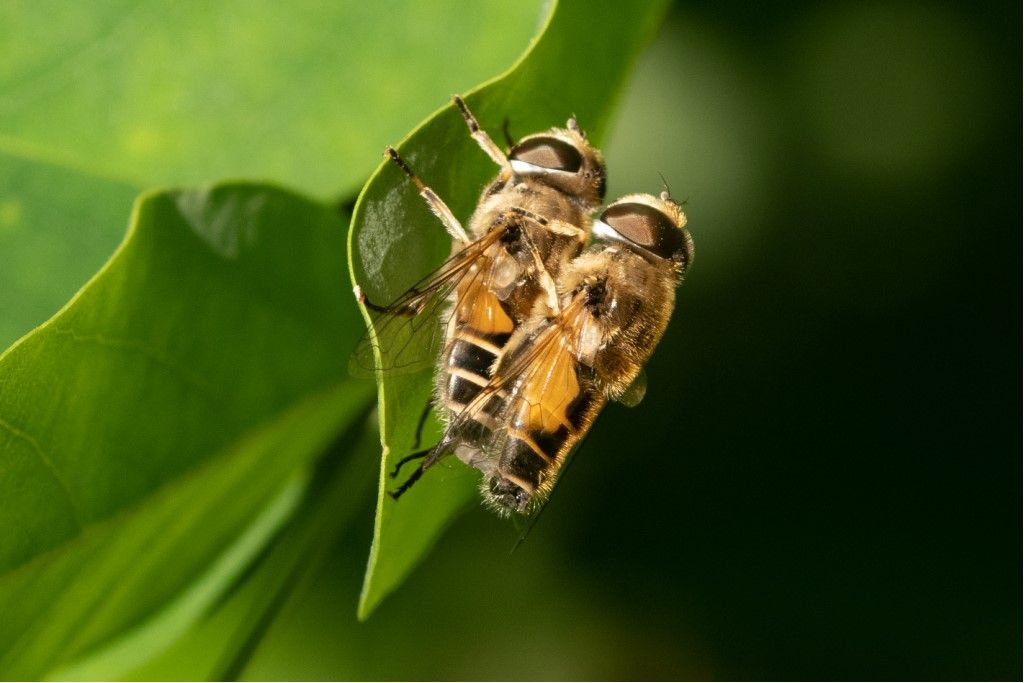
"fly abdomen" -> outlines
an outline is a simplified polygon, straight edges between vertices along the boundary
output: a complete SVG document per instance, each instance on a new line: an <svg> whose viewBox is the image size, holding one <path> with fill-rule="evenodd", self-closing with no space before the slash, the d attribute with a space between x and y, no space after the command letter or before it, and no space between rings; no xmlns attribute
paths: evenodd
<svg viewBox="0 0 1024 683"><path fill-rule="evenodd" d="M445 395L447 407L454 412L459 412L475 398L487 383L494 363L510 336L506 333L496 334L483 334L464 327L454 333L454 340L450 346L444 369L445 377Z"/></svg>
<svg viewBox="0 0 1024 683"><path fill-rule="evenodd" d="M544 484L554 478L568 453L589 426L595 407L601 402L599 394L594 392L588 384L576 385L577 393L570 399L553 391L551 386L543 395L540 404L524 405L509 431L499 461L499 470L502 475L531 494L540 489L548 489L551 484Z"/></svg>
<svg viewBox="0 0 1024 683"><path fill-rule="evenodd" d="M446 370L447 378L446 390L447 394L447 407L453 411L457 412L463 409L474 399L486 382L485 377L469 372L457 367L450 367Z"/></svg>
<svg viewBox="0 0 1024 683"><path fill-rule="evenodd" d="M570 436L569 430L563 426L553 433L540 430L510 429L501 459L501 470L504 475L531 493L538 488L546 476L546 472L555 461Z"/></svg>
<svg viewBox="0 0 1024 683"><path fill-rule="evenodd" d="M451 334L453 339L444 358L441 379L441 397L452 418L459 426L450 428L446 437L448 445L457 456L469 465L480 468L485 459L483 452L484 445L490 441L506 402L504 392L492 395L483 400L475 401L489 381L496 360L501 354L511 335L503 332L487 334L463 324L454 328Z"/></svg>

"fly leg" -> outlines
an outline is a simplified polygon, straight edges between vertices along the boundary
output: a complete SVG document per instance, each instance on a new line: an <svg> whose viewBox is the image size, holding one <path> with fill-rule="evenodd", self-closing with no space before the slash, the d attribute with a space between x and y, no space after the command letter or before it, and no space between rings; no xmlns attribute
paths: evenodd
<svg viewBox="0 0 1024 683"><path fill-rule="evenodd" d="M422 477L425 471L439 460L442 453L437 446L430 449L425 449L421 451L405 457L399 462L394 474L397 474L397 468L406 462L422 457L422 461L417 469L397 489L388 492L393 499L397 500Z"/></svg>
<svg viewBox="0 0 1024 683"><path fill-rule="evenodd" d="M425 471L425 463L422 463L405 482L395 490L387 492L396 501L410 488L420 479ZM428 450L422 455L426 455L430 451Z"/></svg>
<svg viewBox="0 0 1024 683"><path fill-rule="evenodd" d="M391 478L396 478L404 465L409 462L423 458L431 452L432 448L427 448L415 452L401 459L395 466L390 475ZM421 442L422 431L431 411L432 405L429 401L421 415L416 431L415 448L418 448Z"/></svg>
<svg viewBox="0 0 1024 683"><path fill-rule="evenodd" d="M500 149L485 131L481 129L477 121L461 97L454 95L453 101L460 111L470 131L471 136L483 150L501 169L501 175L503 179L508 179L514 174L506 154Z"/></svg>
<svg viewBox="0 0 1024 683"><path fill-rule="evenodd" d="M396 500L418 480L429 465L433 460L423 462L417 470L397 490L388 493ZM390 478L396 478L404 464L425 458L435 449L427 448L415 452L399 460L390 474ZM415 448L420 445L423 429L432 409L432 403L428 401L420 417L416 432Z"/></svg>
<svg viewBox="0 0 1024 683"><path fill-rule="evenodd" d="M450 441L443 440L432 448L424 449L403 458L398 462L391 476L396 477L402 465L413 460L421 459L419 466L397 489L388 492L393 499L397 500L422 477L425 471L436 463L446 453L450 453Z"/></svg>
<svg viewBox="0 0 1024 683"><path fill-rule="evenodd" d="M574 237L580 244L580 248L586 242L587 236L585 231L567 222L555 219L548 219L535 213L519 207L513 206L500 216L498 220L510 221L513 215L519 220L528 221L557 234ZM534 262L534 269L537 282L544 292L548 309L553 313L558 313L560 309L557 290L554 279L546 267L539 250L530 237L528 232L524 230L521 234L523 240L529 251Z"/></svg>
<svg viewBox="0 0 1024 683"><path fill-rule="evenodd" d="M470 240L464 228L445 203L432 189L425 185L421 179L417 176L394 148L389 146L385 151L386 155L401 169L416 187L420 195L427 203L431 211L440 219L446 230L453 239L463 244L468 244Z"/></svg>
<svg viewBox="0 0 1024 683"><path fill-rule="evenodd" d="M419 448L422 438L422 433L425 426L426 422L430 415L432 407L432 402L428 401L420 417L415 434L415 448ZM400 466L403 463L399 463Z"/></svg>
<svg viewBox="0 0 1024 683"><path fill-rule="evenodd" d="M430 453L431 449L425 449L413 453L401 459L395 466L389 476L392 478L396 478L401 470L402 466L409 462L423 458Z"/></svg>
<svg viewBox="0 0 1024 683"><path fill-rule="evenodd" d="M357 301L363 305L368 309L378 313L386 313L406 317L412 317L418 314L422 309L422 305L409 305L398 307L384 306L374 303L368 299L365 293L359 285L355 285L353 291ZM414 288L409 291L416 291Z"/></svg>
<svg viewBox="0 0 1024 683"><path fill-rule="evenodd" d="M554 219L548 219L533 212L513 205L508 211L560 235L571 236L577 238L581 244L585 243L587 239L587 235L585 231L580 228L565 221Z"/></svg>
<svg viewBox="0 0 1024 683"><path fill-rule="evenodd" d="M510 132L510 122L508 117L504 118L502 128L502 133L509 153L515 145L515 141Z"/></svg>

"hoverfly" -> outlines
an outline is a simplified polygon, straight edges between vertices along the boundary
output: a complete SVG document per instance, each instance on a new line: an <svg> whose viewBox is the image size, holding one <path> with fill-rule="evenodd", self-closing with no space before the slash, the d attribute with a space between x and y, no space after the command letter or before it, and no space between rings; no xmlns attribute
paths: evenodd
<svg viewBox="0 0 1024 683"><path fill-rule="evenodd" d="M437 363L434 403L449 424L446 443L457 456L472 467L478 463L473 439L460 440L459 434L476 429L471 420L460 420L458 429L450 428L454 416L460 414L489 380L491 372L516 328L531 314L537 299L544 298L549 306L556 306L555 280L564 264L581 253L589 238L593 212L603 201L607 175L600 151L591 146L573 117L565 127L530 135L511 145L506 156L481 127L462 99L456 96L454 100L474 139L500 168L497 177L484 188L466 230L445 203L418 177L393 147L387 150L388 157L404 172L453 239L453 254L443 265L385 307L369 301L357 285L356 294L375 318L369 337L381 350L385 370L421 368L425 359ZM372 345L366 342L356 354L357 363L365 368L374 366ZM414 482L417 475L392 494L397 497ZM411 455L407 460L426 455L430 449Z"/></svg>
<svg viewBox="0 0 1024 683"><path fill-rule="evenodd" d="M693 257L693 245L681 207L665 192L659 197L639 194L623 197L605 209L592 228L596 242L562 268L557 281L558 300L554 310L539 298L530 317L516 329L488 382L452 421L441 441L420 465L420 473L470 435L476 438L477 466L484 474L480 489L487 505L502 514L532 512L546 500L570 451L581 440L608 399L629 402L631 396L642 395L642 367L665 331L674 306L675 290Z"/></svg>

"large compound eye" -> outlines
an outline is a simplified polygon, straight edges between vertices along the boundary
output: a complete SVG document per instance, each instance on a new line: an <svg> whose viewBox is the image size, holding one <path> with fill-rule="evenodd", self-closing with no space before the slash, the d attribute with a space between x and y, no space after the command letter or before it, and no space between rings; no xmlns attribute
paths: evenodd
<svg viewBox="0 0 1024 683"><path fill-rule="evenodd" d="M541 169L576 173L581 167L583 162L582 155L573 145L554 137L536 137L525 140L512 149L509 155L513 168L517 172L528 172L533 166Z"/></svg>
<svg viewBox="0 0 1024 683"><path fill-rule="evenodd" d="M682 258L684 267L689 256L683 231L667 216L660 211L646 204L627 202L611 205L602 215L600 220L617 234L608 236L632 243L655 255L665 259Z"/></svg>

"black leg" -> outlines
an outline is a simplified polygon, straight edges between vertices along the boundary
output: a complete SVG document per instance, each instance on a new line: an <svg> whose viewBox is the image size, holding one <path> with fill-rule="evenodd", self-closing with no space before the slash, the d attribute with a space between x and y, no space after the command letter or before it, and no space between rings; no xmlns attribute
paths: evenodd
<svg viewBox="0 0 1024 683"><path fill-rule="evenodd" d="M510 123L507 116L503 121L502 130L503 136L507 146L509 152L515 145L515 141L512 137L510 133Z"/></svg>
<svg viewBox="0 0 1024 683"><path fill-rule="evenodd" d="M379 305L372 302L364 295L366 294L361 294L359 301L367 308L373 311L380 313L386 313L390 311L388 307Z"/></svg>
<svg viewBox="0 0 1024 683"><path fill-rule="evenodd" d="M414 448L420 448L422 441L422 433L432 408L432 403L428 401L420 417L415 435L415 439Z"/></svg>
<svg viewBox="0 0 1024 683"><path fill-rule="evenodd" d="M377 313L390 314L398 316L411 317L417 315L422 309L422 303L412 306L408 305L396 306L383 306L370 301L361 287L357 285L354 289L355 295L358 301L368 309ZM415 288L412 288L408 291L417 295L421 293Z"/></svg>
<svg viewBox="0 0 1024 683"><path fill-rule="evenodd" d="M396 478L398 475L403 465L409 462L423 458L430 453L432 449L423 449L401 459L390 474L390 478Z"/></svg>
<svg viewBox="0 0 1024 683"><path fill-rule="evenodd" d="M400 496L404 494L416 481L418 481L425 471L425 467L423 464L397 489L388 493L394 500L398 500Z"/></svg>

